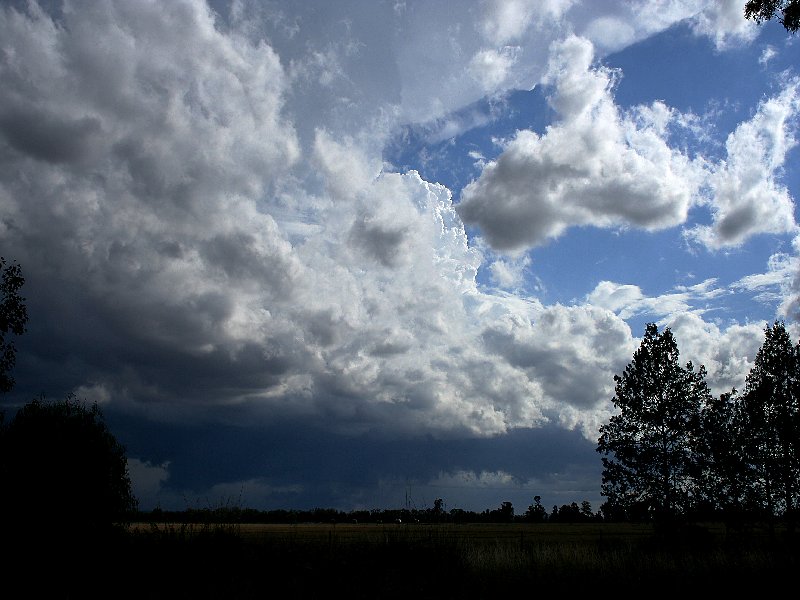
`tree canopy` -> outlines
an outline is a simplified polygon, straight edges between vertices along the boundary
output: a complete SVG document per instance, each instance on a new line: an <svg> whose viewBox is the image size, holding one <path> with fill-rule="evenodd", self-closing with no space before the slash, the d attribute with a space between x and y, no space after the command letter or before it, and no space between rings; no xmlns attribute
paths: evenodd
<svg viewBox="0 0 800 600"><path fill-rule="evenodd" d="M778 15L778 20L788 32L795 33L800 27L800 0L750 0L745 4L744 13L746 18L753 20L759 24L773 19Z"/></svg>
<svg viewBox="0 0 800 600"><path fill-rule="evenodd" d="M741 428L740 442L744 452L743 461L747 479L751 484L750 492L751 500L764 509L770 517L779 512L792 514L796 507L800 484L800 377L798 357L798 348L794 347L783 323L777 322L765 329L765 340L756 357L754 365L746 380L745 390L741 403Z"/></svg>
<svg viewBox="0 0 800 600"><path fill-rule="evenodd" d="M37 526L71 535L77 530L83 534L101 533L124 521L136 505L128 472L124 447L112 435L97 404L87 406L72 397L60 402L32 401L20 409L12 420L0 430L0 476L3 492L0 502L0 512L10 528L16 523L29 527Z"/></svg>
<svg viewBox="0 0 800 600"><path fill-rule="evenodd" d="M14 387L14 380L10 373L15 365L16 355L16 349L12 337L24 334L28 317L25 300L19 293L24 283L20 265L16 263L7 264L5 257L0 257L0 269L2 273L0 279L0 393L8 392Z"/></svg>
<svg viewBox="0 0 800 600"><path fill-rule="evenodd" d="M619 411L601 429L597 451L603 455L602 493L613 507L630 515L638 511L651 512L660 518L669 518L689 510L694 494L693 483L698 467L698 445L701 407L711 397L705 382L705 371L703 367L695 371L691 363L681 367L677 344L669 327L659 334L656 324L649 323L640 346L622 375L615 375L615 390L614 405Z"/></svg>
<svg viewBox="0 0 800 600"><path fill-rule="evenodd" d="M705 369L679 365L677 345L668 327L660 334L654 324L648 324L641 345L622 375L616 376L614 404L618 411L601 429L597 450L603 454L602 494L608 499L601 511L612 518L639 519L654 516L672 519L678 516L722 516L728 523L746 517L770 521L782 515L792 531L800 503L800 344L794 346L782 321L765 327L765 336L740 394L736 389L713 398L705 382Z"/></svg>

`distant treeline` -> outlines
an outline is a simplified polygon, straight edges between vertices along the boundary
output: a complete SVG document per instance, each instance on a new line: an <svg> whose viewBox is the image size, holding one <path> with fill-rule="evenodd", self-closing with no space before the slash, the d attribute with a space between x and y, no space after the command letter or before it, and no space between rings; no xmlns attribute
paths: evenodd
<svg viewBox="0 0 800 600"><path fill-rule="evenodd" d="M536 495L534 503L523 514L516 514L512 502L504 502L496 509L489 509L479 512L456 508L445 510L441 499L437 499L432 508L420 509L380 509L343 511L331 508L316 508L309 510L289 510L285 509L263 510L225 506L216 508L190 508L179 511L171 511L158 508L151 511L139 511L132 519L142 522L169 523L253 523L276 524L321 523L379 523L395 524L418 523L479 523L550 522L567 523L604 521L602 513L593 513L590 502L584 500L580 506L575 502L559 507L555 504L549 514L541 504L540 497Z"/></svg>

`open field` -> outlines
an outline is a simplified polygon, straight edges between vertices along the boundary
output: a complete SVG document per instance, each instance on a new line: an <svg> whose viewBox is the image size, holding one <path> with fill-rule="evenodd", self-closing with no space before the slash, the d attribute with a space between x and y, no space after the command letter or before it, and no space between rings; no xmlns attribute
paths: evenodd
<svg viewBox="0 0 800 600"><path fill-rule="evenodd" d="M132 528L139 543L150 545L151 555L170 557L175 575L184 568L183 582L205 577L207 583L194 591L195 595L214 590L229 597L264 597L265 585L282 597L315 598L338 591L352 598L491 598L548 591L593 592L622 585L651 586L652 591L676 593L710 590L742 593L749 589L763 592L793 581L800 565L800 552L795 541L787 541L781 531L772 538L762 529L731 537L721 525L694 527L666 537L657 534L650 525L589 523L576 524L339 524L244 524L203 526L169 525L138 525Z"/></svg>
<svg viewBox="0 0 800 600"><path fill-rule="evenodd" d="M254 542L274 540L288 540L329 541L333 538L340 542L364 542L385 540L387 536L401 536L407 539L422 539L433 536L444 536L452 540L471 541L514 542L525 538L559 542L580 541L597 541L606 538L638 539L653 536L653 527L648 524L621 523L617 524L593 523L539 524L517 523L470 523L462 524L440 523L410 523L406 524L384 523L310 523L286 524L242 523L217 525L218 528L234 530L243 540ZM154 523L133 523L130 530L143 532L152 531ZM180 522L154 525L163 530L181 528ZM203 530L204 525L192 524L191 529L198 532ZM723 526L715 526L714 530L719 534L724 534Z"/></svg>
<svg viewBox="0 0 800 600"><path fill-rule="evenodd" d="M687 528L670 535L661 535L648 525L600 523L564 524L380 524L356 523L276 525L268 524L141 524L87 546L85 540L63 539L59 550L40 539L31 540L34 560L23 560L6 572L29 583L24 597L167 599L184 598L323 598L339 594L347 598L456 600L533 596L547 593L590 594L622 591L659 596L693 593L734 594L779 592L785 585L795 586L800 567L800 544L781 530L771 535L764 528L730 536L722 525Z"/></svg>

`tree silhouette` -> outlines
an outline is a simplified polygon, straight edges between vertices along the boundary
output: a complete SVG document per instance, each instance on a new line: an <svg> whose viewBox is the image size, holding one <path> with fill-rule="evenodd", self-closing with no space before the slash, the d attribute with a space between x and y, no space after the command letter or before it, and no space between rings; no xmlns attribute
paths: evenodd
<svg viewBox="0 0 800 600"><path fill-rule="evenodd" d="M547 519L547 511L541 503L541 496L537 495L534 498L534 504L530 505L525 514L525 521L540 523L543 522Z"/></svg>
<svg viewBox="0 0 800 600"><path fill-rule="evenodd" d="M796 509L800 492L800 390L798 348L794 347L783 323L776 322L765 329L765 339L756 357L754 365L747 377L741 408L742 431L740 437L746 465L746 476L753 499L770 517L782 513L791 517Z"/></svg>
<svg viewBox="0 0 800 600"><path fill-rule="evenodd" d="M656 324L649 323L640 346L622 375L615 375L615 390L614 405L620 411L601 427L597 451L603 454L602 492L613 508L625 510L628 514L638 511L653 512L659 520L671 520L675 515L687 512L695 498L695 480L697 473L701 408L711 397L705 382L705 368L695 371L691 363L681 368L677 345L669 327L659 334Z"/></svg>
<svg viewBox="0 0 800 600"><path fill-rule="evenodd" d="M701 419L700 456L698 496L699 506L705 517L721 514L727 522L738 521L748 509L748 476L744 454L741 442L744 428L741 417L741 399L735 389L710 400L702 410Z"/></svg>
<svg viewBox="0 0 800 600"><path fill-rule="evenodd" d="M775 18L776 14L780 13L778 20L788 32L795 33L800 27L800 0L749 0L745 5L744 10L744 14L747 19L751 19L760 24Z"/></svg>
<svg viewBox="0 0 800 600"><path fill-rule="evenodd" d="M79 534L84 538L104 535L113 530L116 524L124 521L137 504L132 492L124 449L110 432L97 405L88 407L71 397L63 401L50 403L35 399L20 409L11 422L0 430L0 475L3 493L0 499L0 513L6 522L6 530L16 531L27 537L33 530L45 533L51 541L58 538L67 540Z"/></svg>
<svg viewBox="0 0 800 600"><path fill-rule="evenodd" d="M28 320L28 316L24 298L20 296L19 292L25 281L22 276L20 264L15 263L7 264L5 257L0 257L0 270L3 274L0 278L0 393L9 392L13 387L15 382L11 374L16 358L16 349L11 336L20 336L26 331L25 326Z"/></svg>

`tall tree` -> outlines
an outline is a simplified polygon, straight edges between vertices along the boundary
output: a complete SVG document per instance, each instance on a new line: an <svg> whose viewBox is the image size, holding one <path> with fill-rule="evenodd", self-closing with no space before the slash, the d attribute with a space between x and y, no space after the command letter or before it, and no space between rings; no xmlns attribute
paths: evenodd
<svg viewBox="0 0 800 600"><path fill-rule="evenodd" d="M748 0L745 5L744 12L745 17L754 21L759 24L773 19L779 12L778 20L788 32L795 33L800 27L800 0Z"/></svg>
<svg viewBox="0 0 800 600"><path fill-rule="evenodd" d="M750 490L754 500L770 517L783 513L792 516L797 506L800 489L800 381L798 370L800 366L799 349L793 345L783 323L776 321L773 325L765 327L765 339L757 354L754 365L747 377L741 408L741 443L744 450Z"/></svg>
<svg viewBox="0 0 800 600"><path fill-rule="evenodd" d="M667 328L660 334L655 324L649 323L642 341L622 375L615 375L615 395L613 402L619 412L601 427L597 451L603 454L602 492L612 507L621 508L631 513L642 507L655 511L657 518L667 520L690 509L696 495L701 408L712 398L705 382L705 368L696 371L690 362L683 368L679 363L679 351L671 330Z"/></svg>
<svg viewBox="0 0 800 600"><path fill-rule="evenodd" d="M700 461L698 498L703 508L712 513L721 513L726 520L735 520L742 516L743 512L751 507L747 505L748 491L748 470L741 444L743 425L741 421L741 397L735 389L710 400L701 412Z"/></svg>
<svg viewBox="0 0 800 600"><path fill-rule="evenodd" d="M24 334L28 317L25 300L19 293L24 283L20 265L16 263L7 264L5 258L0 256L0 270L2 274L0 278L0 393L9 392L13 387L15 382L11 374L16 358L16 349L12 336L18 336Z"/></svg>
<svg viewBox="0 0 800 600"><path fill-rule="evenodd" d="M537 495L534 498L534 504L530 505L525 514L525 519L530 522L540 523L545 521L547 517L547 511L541 503L541 496Z"/></svg>

